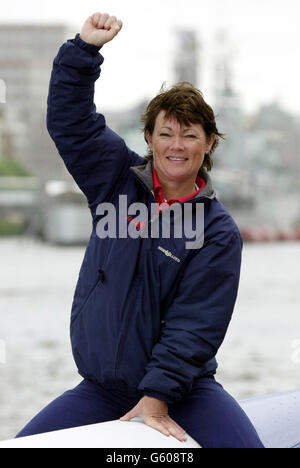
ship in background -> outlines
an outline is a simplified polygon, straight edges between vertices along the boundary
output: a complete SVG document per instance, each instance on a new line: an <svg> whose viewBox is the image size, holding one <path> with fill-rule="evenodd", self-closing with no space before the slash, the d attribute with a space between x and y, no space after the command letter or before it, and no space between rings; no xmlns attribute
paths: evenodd
<svg viewBox="0 0 300 468"><path fill-rule="evenodd" d="M238 224L245 241L259 241L296 240L300 239L300 120L282 109L277 102L263 106L252 116L245 115L238 94L234 88L233 80L234 49L226 31L220 30L216 35L212 49L213 53L210 62L211 73L209 78L213 84L211 95L219 131L226 135L226 139L221 141L214 155L214 165L211 175L219 200L226 206ZM202 77L206 74L204 50L195 30L175 30L173 72L173 82L188 81L202 90ZM140 132L140 116L148 102L142 102L135 107L123 112L105 112L106 119L111 127L124 138L128 145L141 155L146 153L146 145Z"/></svg>
<svg viewBox="0 0 300 468"><path fill-rule="evenodd" d="M246 241L300 240L300 160L299 156L300 138L300 120L282 109L279 103L273 102L258 109L255 115L245 115L240 98L234 87L234 49L226 31L218 31L211 47L212 52L209 59L195 30L177 28L174 33L174 56L171 82L187 81L202 89L203 78L209 68L212 87L211 98L207 99L212 104L216 114L219 131L226 134L226 138L217 149L214 156L214 167L211 175L218 197L234 217ZM25 26L3 25L0 29L0 61L1 77L7 87L7 104L0 103L0 218L21 222L20 234L41 237L48 242L66 244L83 244L88 241L91 229L91 221L85 198L77 188L63 165L47 132L45 123L47 93L53 58L60 44L73 33L64 25ZM103 109L108 125L125 139L128 145L140 155L146 154L146 147L140 127L140 117L147 103L143 101L127 111L113 112ZM16 158L25 168L30 177L1 177L1 161Z"/></svg>

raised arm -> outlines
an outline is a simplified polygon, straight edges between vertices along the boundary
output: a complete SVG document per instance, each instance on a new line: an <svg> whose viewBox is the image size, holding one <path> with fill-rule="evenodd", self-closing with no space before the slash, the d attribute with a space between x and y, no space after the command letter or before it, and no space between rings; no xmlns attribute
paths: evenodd
<svg viewBox="0 0 300 468"><path fill-rule="evenodd" d="M107 14L95 13L86 20L79 35L63 44L54 62L50 83L48 99L47 128L68 170L82 191L86 195L90 208L94 209L99 202L107 201L130 166L134 164L137 155L129 151L124 141L107 126L103 115L96 112L96 107L94 103L94 85L100 74L100 66L104 60L99 51L104 44L110 41L118 34L122 27L122 22L114 17Z"/></svg>

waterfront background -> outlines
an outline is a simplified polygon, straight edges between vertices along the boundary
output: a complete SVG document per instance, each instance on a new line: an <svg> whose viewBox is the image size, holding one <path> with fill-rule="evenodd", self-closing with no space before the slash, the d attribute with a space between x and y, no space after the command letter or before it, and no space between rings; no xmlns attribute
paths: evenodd
<svg viewBox="0 0 300 468"><path fill-rule="evenodd" d="M0 363L0 439L4 440L14 436L34 415L54 398L80 381L72 357L69 339L69 318L74 291L84 252L84 247L58 247L28 239L21 240L8 239L0 241L1 270L0 275L0 337L6 345L6 363ZM246 244L244 249L240 288L233 319L226 338L218 355L219 367L217 378L234 397L240 399L271 393L300 390L300 339L299 316L300 292L299 284L300 272L300 243L290 243Z"/></svg>
<svg viewBox="0 0 300 468"><path fill-rule="evenodd" d="M0 440L12 437L33 415L54 398L80 381L73 362L69 340L69 318L75 285L92 225L85 198L73 182L47 132L46 125L47 94L53 60L63 42L74 37L87 17L98 10L116 15L123 20L124 26L118 38L102 50L105 60L100 78L95 87L95 101L98 111L104 113L109 126L123 137L130 148L142 155L147 151L140 127L140 117L147 103L159 90L164 81L168 85L181 80L189 81L199 88L215 111L219 131L227 135L215 153L212 180L219 198L236 220L245 241L240 288L233 321L219 355L218 380L238 399L264 394L300 389L300 328L299 323L300 287L300 100L299 91L300 69L297 57L300 38L299 20L300 4L298 0L253 0L247 3L237 0L185 1L184 6L174 0L153 0L142 5L138 0L127 2L120 0L87 0L83 3L55 0L51 2L13 0L2 4L0 30L0 384Z"/></svg>
<svg viewBox="0 0 300 468"><path fill-rule="evenodd" d="M95 85L95 101L98 111L104 113L108 125L125 139L127 145L142 156L148 151L141 130L140 117L150 99L156 95L164 82L168 86L179 81L188 81L200 89L215 112L218 130L227 136L214 154L213 183L220 199L234 216L246 240L287 239L300 239L300 104L299 94L300 66L295 60L300 34L297 18L300 14L300 3L294 0L254 0L246 4L238 0L213 0L209 3L196 0L187 0L184 6L171 0L152 0L141 13L139 1L102 0L100 10L112 12L124 20L124 27L116 39L100 49L105 58L100 78ZM12 0L2 13L0 25L0 235L28 233L52 242L84 242L87 236L83 222L68 223L72 228L70 233L59 227L66 216L79 219L84 215L84 199L75 188L71 177L60 158L46 128L47 95L53 60L62 44L75 36L88 16L100 8L97 1L89 0L83 4L73 4L70 16L69 0L46 3L36 0Z"/></svg>

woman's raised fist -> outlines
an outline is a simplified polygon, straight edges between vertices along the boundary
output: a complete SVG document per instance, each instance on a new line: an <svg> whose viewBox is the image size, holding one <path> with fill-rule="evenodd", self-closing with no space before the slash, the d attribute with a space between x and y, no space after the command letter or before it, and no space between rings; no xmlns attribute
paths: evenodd
<svg viewBox="0 0 300 468"><path fill-rule="evenodd" d="M115 16L111 16L106 13L102 14L98 12L99 13L95 13L86 20L82 28L80 35L81 39L86 42L94 45L99 47L106 43L110 41L118 34L121 29L123 25L121 20L118 20Z"/></svg>

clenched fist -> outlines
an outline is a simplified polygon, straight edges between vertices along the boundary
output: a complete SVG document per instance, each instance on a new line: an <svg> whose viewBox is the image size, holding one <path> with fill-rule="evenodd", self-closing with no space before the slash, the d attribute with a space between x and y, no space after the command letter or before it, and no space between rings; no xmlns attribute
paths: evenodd
<svg viewBox="0 0 300 468"><path fill-rule="evenodd" d="M87 19L84 24L81 31L80 36L82 40L86 42L94 45L99 47L106 43L110 41L118 34L121 29L123 25L121 20L117 20L116 16L110 16L106 13L103 14L99 13L95 13Z"/></svg>

